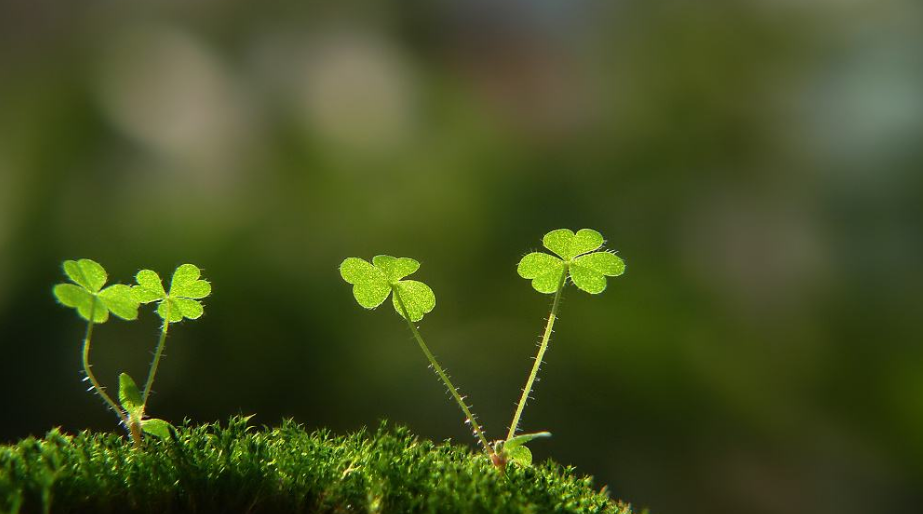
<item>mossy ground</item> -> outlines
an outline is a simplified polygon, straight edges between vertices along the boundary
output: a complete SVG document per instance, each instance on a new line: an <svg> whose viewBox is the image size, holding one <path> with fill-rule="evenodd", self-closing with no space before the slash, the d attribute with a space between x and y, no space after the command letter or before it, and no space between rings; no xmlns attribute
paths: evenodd
<svg viewBox="0 0 923 514"><path fill-rule="evenodd" d="M247 512L251 513L324 512L597 512L627 514L634 512L630 506L609 499L606 490L594 489L591 478L577 476L572 469L549 461L530 468L509 467L503 476L483 456L462 445L437 444L414 437L406 428L382 426L376 431L364 430L338 437L323 429L310 433L294 422L284 422L280 428L249 428L245 418L235 417L226 425L180 426L171 441L148 438L143 449L135 450L127 438L117 434L83 432L73 437L52 429L44 439L28 438L16 444L0 447L0 512L159 512Z"/></svg>

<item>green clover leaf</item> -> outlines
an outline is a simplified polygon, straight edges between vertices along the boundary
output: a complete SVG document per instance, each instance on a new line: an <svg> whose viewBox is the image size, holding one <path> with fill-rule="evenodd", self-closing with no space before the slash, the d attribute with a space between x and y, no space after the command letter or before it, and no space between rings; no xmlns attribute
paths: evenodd
<svg viewBox="0 0 923 514"><path fill-rule="evenodd" d="M537 252L533 252L523 257L517 267L518 274L524 278L532 280L532 286L536 291L546 294L555 293L568 277L580 289L591 294L599 294L605 290L607 283L606 277L614 277L623 274L625 269L624 261L612 252L598 250L604 243L603 237L598 231L583 228L576 233L568 229L559 229L547 233L543 239L543 246L558 256Z"/></svg>
<svg viewBox="0 0 923 514"><path fill-rule="evenodd" d="M421 264L413 259L404 257L398 258L385 255L373 256L371 263L363 259L352 257L345 259L340 266L340 274L346 282L353 285L353 293L359 305L367 309L374 309L383 303L393 291L392 300L395 311L405 318L400 302L402 301L412 322L420 321L424 316L435 308L435 296L431 288L422 282L402 279L416 272Z"/></svg>
<svg viewBox="0 0 923 514"><path fill-rule="evenodd" d="M191 319L198 319L204 312L204 308L199 300L208 296L212 292L210 283L200 278L201 270L193 264L183 264L176 269L171 280L169 293L164 289L161 279L157 273L147 269L139 271L136 276L137 285L132 288L132 296L140 303L158 302L157 313L168 323L181 322L184 318Z"/></svg>
<svg viewBox="0 0 923 514"><path fill-rule="evenodd" d="M63 266L65 273L73 283L65 283L56 285L53 290L54 295L60 303L68 307L76 308L79 315L86 320L96 323L103 323L108 320L110 312L120 318L127 320L137 319L139 302L131 295L131 289L128 285L115 284L103 289L108 277L104 268L95 261L88 259L81 259L76 261L71 260L65 261Z"/></svg>

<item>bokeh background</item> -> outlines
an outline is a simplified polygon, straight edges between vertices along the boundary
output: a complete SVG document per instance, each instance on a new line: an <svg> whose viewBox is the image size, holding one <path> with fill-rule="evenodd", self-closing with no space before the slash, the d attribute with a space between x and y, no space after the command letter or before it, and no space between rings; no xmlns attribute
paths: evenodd
<svg viewBox="0 0 923 514"><path fill-rule="evenodd" d="M660 513L915 513L923 503L923 222L923 4L913 0L715 1L370 1L345 3L181 2L2 2L0 12L0 441L11 441L52 428L115 430L114 418L80 382L81 321L51 298L63 259L89 257L104 263L114 281L128 282L141 266L168 274L181 262L198 263L215 286L203 319L174 327L149 409L160 418L205 422L255 412L254 423L273 425L285 417L344 433L387 417L430 439L475 442L391 307L364 313L336 272L342 258L383 253L415 257L424 264L416 276L436 289L438 305L420 326L431 345L473 403L490 436L503 436L551 300L515 274L515 263L550 229L596 227L628 263L628 272L597 298L569 289L544 370L524 420L526 430L551 429L555 438L532 445L537 456L574 465L620 497ZM137 323L111 321L97 330L93 351L96 373L112 387L120 371L143 377L158 333L157 318L147 311Z"/></svg>

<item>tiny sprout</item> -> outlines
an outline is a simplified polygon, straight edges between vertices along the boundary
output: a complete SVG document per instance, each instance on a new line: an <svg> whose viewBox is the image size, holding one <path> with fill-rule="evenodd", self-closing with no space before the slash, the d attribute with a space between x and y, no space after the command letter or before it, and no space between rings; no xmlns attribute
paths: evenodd
<svg viewBox="0 0 923 514"><path fill-rule="evenodd" d="M132 297L130 286L117 284L102 289L108 279L105 269L95 261L88 259L81 259L76 261L68 260L63 263L64 272L73 283L58 284L54 287L53 292L58 301L67 307L76 308L79 315L88 322L83 344L82 357L83 369L94 390L119 417L127 428L129 419L103 388L93 373L89 360L90 349L94 325L105 323L109 318L109 313L126 320L137 319L139 303Z"/></svg>
<svg viewBox="0 0 923 514"><path fill-rule="evenodd" d="M391 295L395 311L405 319L416 341L434 369L465 415L465 423L470 425L472 430L491 459L496 462L494 449L489 443L469 407L429 349L414 323L420 320L435 308L435 296L431 288L422 282L401 279L416 272L421 264L417 261L407 257L397 258L385 255L374 256L371 263L359 258L351 257L344 260L340 266L340 274L346 282L353 285L353 294L358 303L366 309L373 309L379 306Z"/></svg>
<svg viewBox="0 0 923 514"><path fill-rule="evenodd" d="M532 453L525 444L537 438L547 438L551 437L551 433L547 432L537 432L539 433L522 434L515 436L504 441L498 441L494 444L497 457L494 460L497 465L503 467L506 463L510 462L523 467L527 467L531 466L532 460Z"/></svg>
<svg viewBox="0 0 923 514"><path fill-rule="evenodd" d="M157 302L156 312L163 320L160 336L140 400L140 413L144 413L163 351L170 324L180 322L184 319L197 319L203 315L204 309L200 301L211 294L211 283L200 279L201 271L196 265L184 264L175 269L168 294L164 288L162 281L156 272L146 269L139 271L136 275L137 286L132 287L132 295L141 304ZM140 425L141 429L156 436L165 437L168 424L160 419L143 420L139 418L132 426L133 431Z"/></svg>
<svg viewBox="0 0 923 514"><path fill-rule="evenodd" d="M605 242L603 236L597 231L584 228L575 233L567 229L560 229L549 232L543 238L543 246L557 255L535 252L525 255L518 264L517 271L520 276L530 280L535 291L546 294L555 293L552 306L533 366L527 380L512 420L504 447L508 453L517 448L517 455L524 455L525 443L535 437L522 440L516 437L521 417L544 357L558 312L562 293L568 278L579 289L591 294L598 294L604 291L607 285L607 277L619 276L625 272L625 262L613 253L599 250ZM528 459L520 456L519 461L531 460L531 453ZM512 441L520 441L511 448Z"/></svg>
<svg viewBox="0 0 923 514"><path fill-rule="evenodd" d="M103 267L91 259L81 259L77 261L64 261L63 269L72 282L55 285L53 292L59 302L68 307L76 308L79 315L88 322L83 345L83 367L87 377L96 392L117 415L129 432L136 447L140 446L142 432L163 438L168 437L171 425L163 420L145 417L145 408L163 349L169 324L178 322L185 318L196 319L203 314L203 308L199 300L209 295L211 291L210 283L199 279L200 269L190 264L181 265L174 273L169 294L165 292L159 277L154 271L143 270L136 275L138 285L131 287L127 285L116 284L103 289L108 277ZM89 361L90 347L94 325L107 322L110 313L125 320L133 320L137 318L140 303L159 302L157 310L164 322L154 359L151 365L143 394L134 381L126 372L119 375L118 405L106 392L93 373Z"/></svg>

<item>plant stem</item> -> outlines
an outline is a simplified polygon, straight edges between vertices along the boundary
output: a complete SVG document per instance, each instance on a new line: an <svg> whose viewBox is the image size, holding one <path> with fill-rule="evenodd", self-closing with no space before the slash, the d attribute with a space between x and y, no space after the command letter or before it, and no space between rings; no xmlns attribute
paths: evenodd
<svg viewBox="0 0 923 514"><path fill-rule="evenodd" d="M142 400L142 406L145 407L148 399L164 348L170 322L169 323L170 313L170 305L168 301L166 309L166 314L162 328L161 334L156 348L155 353L144 388Z"/></svg>
<svg viewBox="0 0 923 514"><path fill-rule="evenodd" d="M568 273L568 269L565 265L554 297L550 315L548 318L539 349L530 374L524 388L507 435L507 440L514 437L519 425L520 419L530 394L539 370L551 336L559 307L562 292L564 288L565 282Z"/></svg>
<svg viewBox="0 0 923 514"><path fill-rule="evenodd" d="M443 369L438 363L426 344L413 322L399 293L397 288L392 287L393 293L400 306L405 319L418 344L438 375L444 383L463 412L470 423L473 431L488 454L493 457L495 453L493 448L488 442L483 432L472 413Z"/></svg>
<svg viewBox="0 0 923 514"><path fill-rule="evenodd" d="M95 323L93 322L96 300L97 299L93 298L86 332L83 344L82 360L84 370L94 389L111 409L117 414L122 422L128 427L128 421L123 412L108 394L107 394L98 381L92 371L89 362L89 355L93 330Z"/></svg>

